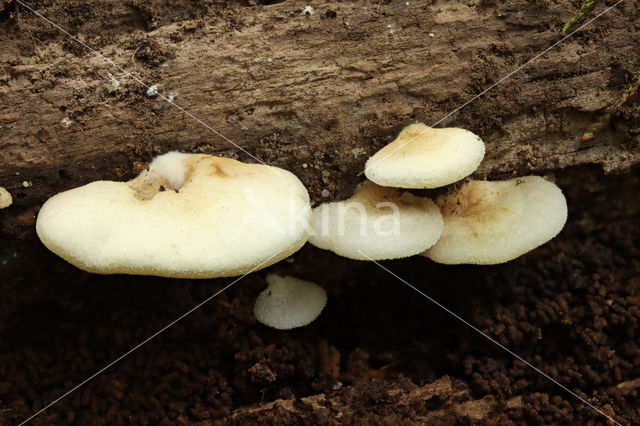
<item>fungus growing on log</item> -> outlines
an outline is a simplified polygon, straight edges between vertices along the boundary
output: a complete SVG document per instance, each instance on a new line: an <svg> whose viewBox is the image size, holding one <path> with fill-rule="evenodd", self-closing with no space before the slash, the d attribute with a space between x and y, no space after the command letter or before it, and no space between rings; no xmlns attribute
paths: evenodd
<svg viewBox="0 0 640 426"><path fill-rule="evenodd" d="M423 255L437 262L445 264L497 264L509 261L545 243L557 235L562 229L567 219L567 206L565 197L556 185L538 176L527 176L504 181L470 181L451 193L441 196L436 200L444 219L444 228L440 240Z"/></svg>
<svg viewBox="0 0 640 426"><path fill-rule="evenodd" d="M47 248L81 269L102 274L126 273L182 278L208 278L238 275L265 267L287 257L304 245L308 237L308 223L311 214L307 190L293 173L275 167L244 163L231 159L206 155L168 153L155 159L147 170L129 182L99 181L55 195L44 204L38 216L36 228L39 237Z"/></svg>
<svg viewBox="0 0 640 426"><path fill-rule="evenodd" d="M421 123L415 123L404 128L395 140L373 155L367 162L365 168L365 174L369 180L383 186L418 189L436 188L456 182L468 176L475 171L484 157L485 147L481 139L470 131L458 128L446 128L438 129L429 127Z"/></svg>
<svg viewBox="0 0 640 426"><path fill-rule="evenodd" d="M260 322L271 327L282 330L286 330L307 325L316 319L325 307L327 300L326 290L314 283L289 276L284 277L274 274L269 274L266 278L268 286L258 297L254 306L254 316Z"/></svg>
<svg viewBox="0 0 640 426"><path fill-rule="evenodd" d="M371 182L365 182L358 188L353 196L347 200L320 205L313 209L312 223L313 231L309 238L310 243L320 248L330 250L344 257L360 260L377 260L403 258L419 254L437 242L443 228L443 220L438 208L431 199L413 195L406 191L395 188L382 187Z"/></svg>

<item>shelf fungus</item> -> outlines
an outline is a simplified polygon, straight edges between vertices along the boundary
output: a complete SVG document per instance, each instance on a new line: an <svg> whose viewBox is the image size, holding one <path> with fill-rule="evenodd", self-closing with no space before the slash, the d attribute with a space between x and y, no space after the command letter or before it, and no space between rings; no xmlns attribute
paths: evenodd
<svg viewBox="0 0 640 426"><path fill-rule="evenodd" d="M207 278L240 275L265 267L289 256L307 242L311 212L307 190L295 175L282 169L263 165L247 164L232 159L203 155L172 152L158 157L136 178L128 182L99 181L55 195L44 204L38 216L36 228L39 237L46 247L74 265L86 271L104 274L124 273L183 278Z"/></svg>
<svg viewBox="0 0 640 426"><path fill-rule="evenodd" d="M437 262L445 264L497 264L509 261L545 243L557 235L562 229L567 219L567 206L565 198L560 189L554 184L538 176L529 176L503 181L471 181L450 193L439 197L436 201L444 217L444 228L440 240L423 255Z"/></svg>
<svg viewBox="0 0 640 426"><path fill-rule="evenodd" d="M266 278L268 287L258 295L254 307L254 316L259 322L271 327L282 330L286 330L307 325L316 319L325 307L327 300L326 290L314 283L289 276L284 277L274 274L269 274Z"/></svg>
<svg viewBox="0 0 640 426"><path fill-rule="evenodd" d="M395 140L373 155L367 162L365 168L365 174L369 180L383 186L417 189L424 189L442 187L458 181L470 175L477 169L485 154L485 147L483 141L476 135L470 131L458 128L446 128L438 129L429 127L421 123L415 123L404 128Z"/></svg>
<svg viewBox="0 0 640 426"><path fill-rule="evenodd" d="M343 201L323 204L313 209L312 225L313 229L309 239L310 243L320 248L330 250L344 257L360 260L377 260L403 258L419 254L437 242L443 228L443 220L439 209L431 199L415 196L401 189L382 187L371 182L364 182L351 198Z"/></svg>

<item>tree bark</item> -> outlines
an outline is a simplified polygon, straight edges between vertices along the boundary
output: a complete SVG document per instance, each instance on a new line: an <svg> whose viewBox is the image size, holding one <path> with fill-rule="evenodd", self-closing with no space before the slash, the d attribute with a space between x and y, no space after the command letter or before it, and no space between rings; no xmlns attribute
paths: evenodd
<svg viewBox="0 0 640 426"><path fill-rule="evenodd" d="M73 2L63 2L63 7L40 5L38 11L78 38L77 42L24 8L6 1L2 15L6 30L0 38L0 97L2 103L0 183L14 195L14 206L2 213L10 218L34 210L52 194L98 179L125 179L137 172L154 154L172 150L211 153L277 165L297 173L315 198L325 188L336 198L350 194L368 157L387 142L405 125L414 121L467 128L483 136L488 153L476 176L540 173L581 164L599 164L608 172L622 172L640 161L638 96L624 96L634 88L634 73L640 71L638 35L640 20L637 1L624 2L542 56L535 57L561 39L560 27L577 12L576 5L560 2L529 2L521 0L502 2L480 1L459 2L315 3L310 15L294 2L251 6L167 6L155 1L144 7L135 2L113 4L100 2L85 7ZM581 141L583 134L608 111L611 116L590 141ZM116 68L82 46L79 40L115 63ZM156 85L161 96L146 96L146 86ZM587 19L605 10L606 5L599 1Z"/></svg>

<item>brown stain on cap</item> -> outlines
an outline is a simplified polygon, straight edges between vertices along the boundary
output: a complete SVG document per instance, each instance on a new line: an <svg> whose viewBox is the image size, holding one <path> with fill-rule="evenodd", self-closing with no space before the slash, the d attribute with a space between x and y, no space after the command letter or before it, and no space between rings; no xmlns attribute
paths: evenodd
<svg viewBox="0 0 640 426"><path fill-rule="evenodd" d="M219 163L215 163L211 166L213 166L213 175L220 177L227 177L229 176L224 170Z"/></svg>
<svg viewBox="0 0 640 426"><path fill-rule="evenodd" d="M489 223L502 220L506 216L514 212L501 205L503 196L509 191L509 187L501 187L489 186L487 182L479 181L469 181L461 187L448 194L438 197L436 202L446 222L448 218L454 218L461 219L463 222L477 238L480 233L478 229Z"/></svg>

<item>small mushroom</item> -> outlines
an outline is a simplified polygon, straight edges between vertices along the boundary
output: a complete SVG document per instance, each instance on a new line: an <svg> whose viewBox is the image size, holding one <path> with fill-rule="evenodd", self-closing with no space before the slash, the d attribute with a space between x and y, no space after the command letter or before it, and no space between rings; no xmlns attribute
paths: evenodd
<svg viewBox="0 0 640 426"><path fill-rule="evenodd" d="M448 185L462 179L475 171L484 157L485 149L484 144L478 136L469 131L458 128L446 128L438 129L429 127L421 123L416 123L408 126L402 130L396 139L372 156L367 162L365 168L365 174L369 180L383 186L418 189L435 188Z"/></svg>
<svg viewBox="0 0 640 426"><path fill-rule="evenodd" d="M308 242L320 248L330 250L344 257L360 260L374 260L393 259L412 256L422 252L436 243L443 229L443 221L440 211L431 199L415 196L401 189L382 187L370 182L365 182L356 191L352 197L344 201L323 204L313 209L312 221L313 231Z"/></svg>
<svg viewBox="0 0 640 426"><path fill-rule="evenodd" d="M231 159L205 155L171 153L155 158L148 169L129 182L99 181L55 195L44 204L38 216L36 230L44 245L69 262L86 271L105 274L122 273L184 278L207 278L238 275L265 267L289 256L306 242L308 235L308 223L311 214L307 190L293 174L275 167L244 163Z"/></svg>
<svg viewBox="0 0 640 426"><path fill-rule="evenodd" d="M545 243L557 235L562 229L567 219L567 206L565 197L556 185L538 176L529 176L503 181L470 181L454 192L440 197L435 201L444 216L444 229L440 240L423 255L437 262L445 264L497 264L509 261Z"/></svg>
<svg viewBox="0 0 640 426"><path fill-rule="evenodd" d="M3 209L10 206L12 203L12 197L10 193L3 187L0 187L0 209Z"/></svg>
<svg viewBox="0 0 640 426"><path fill-rule="evenodd" d="M266 278L268 287L258 295L254 307L254 316L260 322L271 327L282 330L286 330L307 325L316 319L325 307L327 300L326 290L314 283L289 276L284 277L274 274L269 274Z"/></svg>

